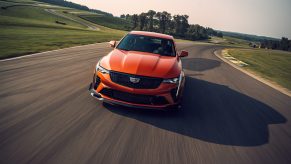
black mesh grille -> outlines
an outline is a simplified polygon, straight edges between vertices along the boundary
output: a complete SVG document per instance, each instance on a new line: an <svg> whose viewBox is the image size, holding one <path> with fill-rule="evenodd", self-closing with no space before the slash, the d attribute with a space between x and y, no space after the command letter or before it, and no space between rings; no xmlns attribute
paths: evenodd
<svg viewBox="0 0 291 164"><path fill-rule="evenodd" d="M135 94L125 92L114 90L107 88L103 88L100 93L109 97L119 100L131 103L141 104L150 105L161 105L168 104L168 102L164 97L160 96L145 95Z"/></svg>
<svg viewBox="0 0 291 164"><path fill-rule="evenodd" d="M162 78L157 78L141 76L128 74L117 72L112 72L111 70L110 75L110 77L112 81L116 83L127 87L141 89L153 89L158 88L162 81ZM131 82L130 79L131 78L138 78L140 79L139 82L135 83Z"/></svg>

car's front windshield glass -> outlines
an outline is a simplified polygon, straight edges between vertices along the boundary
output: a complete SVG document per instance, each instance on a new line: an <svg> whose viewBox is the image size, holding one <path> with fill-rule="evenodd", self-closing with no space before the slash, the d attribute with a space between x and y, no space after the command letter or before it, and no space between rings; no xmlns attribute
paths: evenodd
<svg viewBox="0 0 291 164"><path fill-rule="evenodd" d="M159 38L147 36L131 34L128 34L128 35L124 37L120 43L118 44L117 49L129 51L136 51L147 52L157 54L164 56L175 56L175 50L174 46L173 41L169 39Z"/></svg>

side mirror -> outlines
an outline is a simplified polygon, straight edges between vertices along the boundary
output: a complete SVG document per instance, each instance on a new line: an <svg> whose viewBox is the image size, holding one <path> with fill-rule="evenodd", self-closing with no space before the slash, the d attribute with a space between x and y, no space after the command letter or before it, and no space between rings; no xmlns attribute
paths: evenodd
<svg viewBox="0 0 291 164"><path fill-rule="evenodd" d="M182 50L179 54L178 56L180 57L184 57L188 56L188 51Z"/></svg>
<svg viewBox="0 0 291 164"><path fill-rule="evenodd" d="M110 47L114 48L116 45L116 41L110 41L110 43L109 41Z"/></svg>

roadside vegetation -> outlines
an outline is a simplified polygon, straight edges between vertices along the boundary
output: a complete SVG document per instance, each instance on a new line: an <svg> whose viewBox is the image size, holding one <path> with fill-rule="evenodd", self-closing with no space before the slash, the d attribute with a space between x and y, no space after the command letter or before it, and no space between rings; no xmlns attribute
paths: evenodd
<svg viewBox="0 0 291 164"><path fill-rule="evenodd" d="M257 49L230 49L228 52L230 55L242 61L247 63L248 65L243 68L245 68L269 80L273 81L282 86L290 90L291 90L291 52L282 51L280 50L261 49L255 48Z"/></svg>
<svg viewBox="0 0 291 164"><path fill-rule="evenodd" d="M223 38L212 36L211 38L206 41L206 42L214 44L218 44L220 45L232 47L245 48L251 48L249 44L250 42L246 40L241 39L227 36L224 36Z"/></svg>
<svg viewBox="0 0 291 164"><path fill-rule="evenodd" d="M291 40L287 39L289 38L283 37L282 36L281 40L265 40L260 42L260 48L266 49L265 48L269 49L273 49L286 51L291 51Z"/></svg>
<svg viewBox="0 0 291 164"><path fill-rule="evenodd" d="M291 40L286 37L282 37L281 39L254 35L231 32L222 31L223 35L226 36L233 38L242 39L240 40L245 40L249 41L249 45L257 47L264 49L266 48L268 49L288 51L291 51Z"/></svg>
<svg viewBox="0 0 291 164"><path fill-rule="evenodd" d="M147 11L149 12L144 12L140 14L135 14L131 15L127 14L121 14L120 18L129 22L131 22L131 29L134 30L149 31L162 33L172 35L180 39L185 39L194 41L197 40L204 40L209 39L211 35L212 36L223 37L223 34L213 29L208 27L206 28L197 24L189 24L188 21L189 16L187 15L171 15L173 14L166 12L168 11L159 12L152 10Z"/></svg>
<svg viewBox="0 0 291 164"><path fill-rule="evenodd" d="M244 69L259 76L271 81L287 89L291 90L291 52L280 50L274 50L270 48L263 48L265 49L253 45L260 45L260 41L251 41L243 39L245 37L241 37L224 36L223 38L217 37L211 37L207 42L212 44L216 44L228 47L227 51L230 56L236 58L237 60L247 64L242 67ZM255 39L259 39L259 37L255 37ZM248 36L250 35L245 35Z"/></svg>
<svg viewBox="0 0 291 164"><path fill-rule="evenodd" d="M4 27L1 27L0 40L0 45L1 53L0 59L11 57L14 57L22 55L40 52L62 48L88 44L99 42L103 42L107 41L120 39L123 35L123 32L116 33L116 31L108 32L110 31L95 31L75 29L58 29L42 27L25 27L8 26Z"/></svg>
<svg viewBox="0 0 291 164"><path fill-rule="evenodd" d="M5 1L1 0L0 5L0 59L12 57L62 48L93 43L120 39L125 33L125 31L115 30L94 24L78 17L78 13L88 13L90 12L70 8L51 5L30 0L10 0ZM49 9L70 17L72 20L48 12L47 9ZM88 28L89 24L93 29Z"/></svg>
<svg viewBox="0 0 291 164"><path fill-rule="evenodd" d="M75 9L86 11L99 14L101 15L110 16L112 17L113 15L110 13L105 12L100 10L95 9L91 9L86 6L74 3L69 1L63 0L37 0L35 1L43 2L59 6L66 7L70 8Z"/></svg>
<svg viewBox="0 0 291 164"><path fill-rule="evenodd" d="M114 17L112 17L101 15L96 15L88 14L86 15L79 15L79 17L91 22L97 24L114 29L124 30L129 31L131 30L131 22L126 20Z"/></svg>
<svg viewBox="0 0 291 164"><path fill-rule="evenodd" d="M216 31L210 28L205 28L198 25L188 25L188 15L175 15L172 17L170 13L164 12L156 12L151 10L147 13L143 13L139 15L131 16L127 15L127 19L111 16L113 15L99 10L89 9L88 7L62 0L0 0L0 46L1 50L0 55L0 59L13 57L50 50L105 41L118 40L128 31L133 30L145 30L165 33L173 35L181 39L197 40L208 39L210 35L217 35ZM132 19L137 19L134 23Z"/></svg>
<svg viewBox="0 0 291 164"><path fill-rule="evenodd" d="M158 12L153 10L143 13L130 15L125 13L119 17L115 17L111 14L106 12L94 9L64 0L0 0L0 59L62 48L99 42L114 40L119 40L127 31L134 30L141 30L157 32L173 35L179 41L189 40L194 41L198 40L207 43L218 44L228 46L244 48L250 48L250 45L259 45L263 39L275 39L273 38L256 36L252 35L229 32L217 31L211 28L201 26L197 24L188 24L189 15L172 15L166 11Z"/></svg>

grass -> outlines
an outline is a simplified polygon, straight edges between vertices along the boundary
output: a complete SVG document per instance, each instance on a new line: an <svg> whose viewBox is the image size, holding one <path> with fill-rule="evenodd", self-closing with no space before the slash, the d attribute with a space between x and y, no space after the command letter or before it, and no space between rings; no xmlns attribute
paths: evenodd
<svg viewBox="0 0 291 164"><path fill-rule="evenodd" d="M210 37L212 38L207 41L210 43L219 44L221 45L235 47L245 48L249 48L249 45L250 41L245 40L232 37L230 37L226 36L222 38L216 37Z"/></svg>
<svg viewBox="0 0 291 164"><path fill-rule="evenodd" d="M187 40L183 39L175 39L177 38L173 39L176 41L174 42L184 42L191 43L195 43L196 41Z"/></svg>
<svg viewBox="0 0 291 164"><path fill-rule="evenodd" d="M1 0L4 1L8 2L21 3L32 3L30 4L38 3L36 1L30 0Z"/></svg>
<svg viewBox="0 0 291 164"><path fill-rule="evenodd" d="M114 17L110 17L86 11L57 6L31 0L0 0L0 59L13 57L50 50L68 47L112 40L119 40L126 32L121 30L129 30L131 25L129 21ZM65 16L66 17L61 17L48 12L46 9L52 9L53 11ZM95 30L90 30L85 24L96 27ZM178 42L185 42L185 40L178 40ZM77 22L72 20L71 19L77 20Z"/></svg>
<svg viewBox="0 0 291 164"><path fill-rule="evenodd" d="M1 13L0 20L0 25L5 26L20 26L39 27L62 28L85 28L87 27L80 24L70 20L50 14L43 9L44 8L29 6L14 6L16 7L11 7L4 10L0 8L0 15ZM66 23L66 26L57 24L56 25L55 21L58 21Z"/></svg>
<svg viewBox="0 0 291 164"><path fill-rule="evenodd" d="M291 52L281 51L277 50L255 49L231 49L228 51L230 55L248 64L245 68L250 70L256 73L265 78L275 82L280 85L290 90L291 90Z"/></svg>
<svg viewBox="0 0 291 164"><path fill-rule="evenodd" d="M75 21L54 15L45 11L48 6L43 5L39 6L35 6L39 3L33 3L35 1L25 0L11 0L7 1L0 1L0 59L8 58L28 54L68 47L112 40L119 40L125 33L125 31L115 30L100 26L99 30L91 30L86 26ZM73 12L81 12L73 9L49 6L49 7L61 13L64 9ZM80 21L84 21L88 23L87 21L80 18L73 14L66 13L67 15ZM3 6L12 6L5 9L1 8ZM65 25L56 23L56 21L65 23ZM16 6L11 1L17 2ZM32 2L34 6L30 5ZM96 27L99 27L97 24Z"/></svg>
<svg viewBox="0 0 291 164"><path fill-rule="evenodd" d="M131 28L131 24L130 22L123 19L118 18L114 17L111 17L99 15L80 15L80 17L89 21L93 23L101 25L107 27L115 29L126 30L130 30Z"/></svg>
<svg viewBox="0 0 291 164"><path fill-rule="evenodd" d="M1 31L0 38L0 44L1 54L0 58L5 58L18 56L33 53L62 48L99 42L103 42L111 40L116 40L120 39L123 35L123 33L117 33L105 31L96 31L73 29L56 29L52 28L30 27L25 27L9 26L1 27L0 25Z"/></svg>

